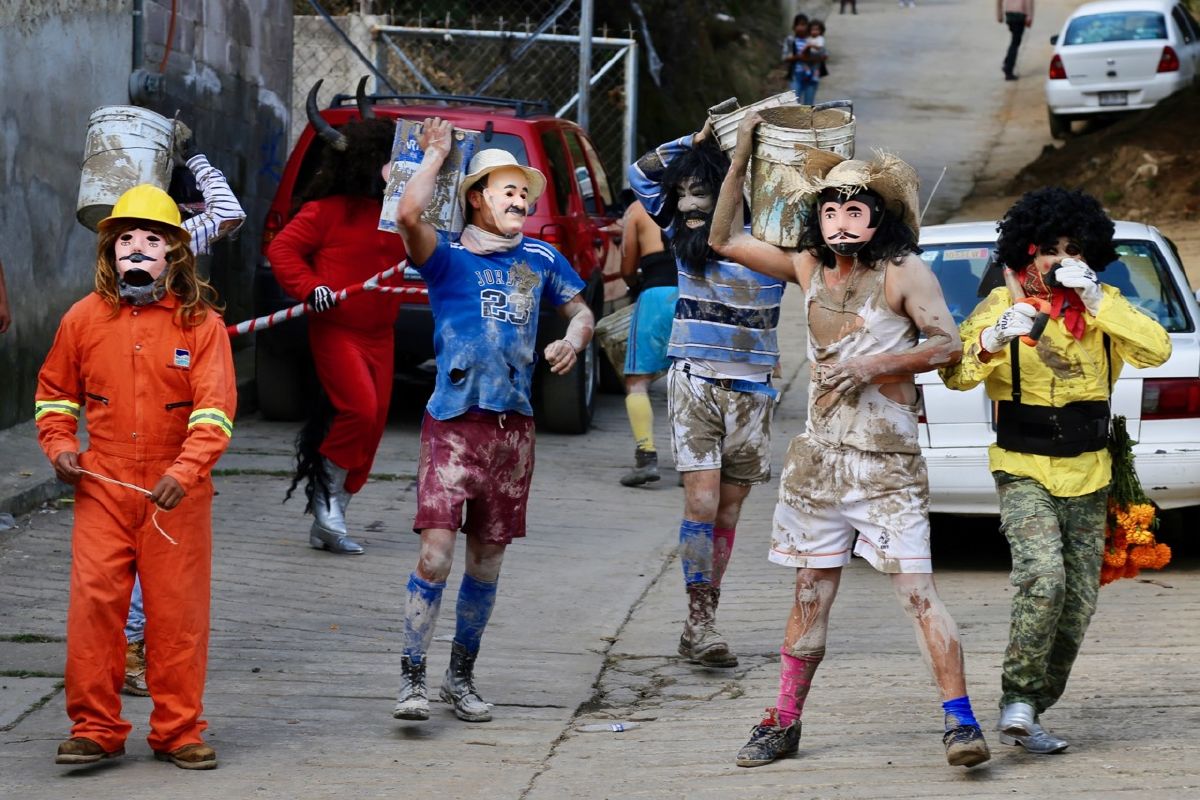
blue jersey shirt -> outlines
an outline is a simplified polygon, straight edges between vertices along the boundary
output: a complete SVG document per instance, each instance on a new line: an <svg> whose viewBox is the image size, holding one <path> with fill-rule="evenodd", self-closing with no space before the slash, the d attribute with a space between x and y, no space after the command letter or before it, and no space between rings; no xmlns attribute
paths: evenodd
<svg viewBox="0 0 1200 800"><path fill-rule="evenodd" d="M530 398L533 366L536 360L537 321L543 293L554 307L560 307L585 289L585 284L564 257L549 244L526 236L514 250L482 256L472 253L440 231L438 245L428 260L417 268L428 285L429 301L434 318L434 341L437 372L434 392L426 409L437 420L449 420L475 407L498 412L533 413Z"/></svg>

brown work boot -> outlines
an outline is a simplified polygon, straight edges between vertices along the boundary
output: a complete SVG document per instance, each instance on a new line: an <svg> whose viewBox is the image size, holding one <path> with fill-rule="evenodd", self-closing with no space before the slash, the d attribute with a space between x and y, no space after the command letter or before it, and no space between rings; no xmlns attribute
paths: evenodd
<svg viewBox="0 0 1200 800"><path fill-rule="evenodd" d="M218 764L216 752L212 747L204 743L195 743L182 746L170 752L160 751L154 751L155 760L168 761L183 769L194 770L204 770L217 768Z"/></svg>
<svg viewBox="0 0 1200 800"><path fill-rule="evenodd" d="M124 693L131 695L146 697L150 695L145 678L146 672L145 649L145 641L127 642L126 655L125 676L123 688Z"/></svg>
<svg viewBox="0 0 1200 800"><path fill-rule="evenodd" d="M73 737L59 744L55 760L56 764L76 765L93 763L105 759L117 758L123 756L125 752L123 746L113 751L106 751L97 743L90 739L82 737Z"/></svg>
<svg viewBox="0 0 1200 800"><path fill-rule="evenodd" d="M715 628L716 591L710 583L696 583L687 585L689 600L689 612L678 647L679 654L690 661L703 666L727 668L738 666L738 660L723 637Z"/></svg>

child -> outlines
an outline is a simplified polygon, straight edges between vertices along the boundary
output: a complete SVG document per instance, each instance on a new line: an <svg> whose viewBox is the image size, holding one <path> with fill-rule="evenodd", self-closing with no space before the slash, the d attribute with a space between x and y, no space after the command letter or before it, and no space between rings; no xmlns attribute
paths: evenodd
<svg viewBox="0 0 1200 800"><path fill-rule="evenodd" d="M216 306L214 290L198 276L177 206L165 191L144 183L125 192L100 226L94 291L66 312L39 376L35 411L40 443L61 479L76 486L70 597L67 622L66 709L73 722L71 738L59 745L55 763L77 765L122 756L131 725L120 716L125 663L123 633L135 569L141 576L147 614L147 684L154 703L148 740L156 758L186 769L215 769L216 753L200 737L207 724L200 719L207 658L211 548L211 469L228 445L237 400L230 344ZM80 455L76 433L81 406L87 413L90 447Z"/></svg>
<svg viewBox="0 0 1200 800"><path fill-rule="evenodd" d="M825 27L823 21L814 19L809 22L808 34L800 51L800 59L795 62L795 87L799 102L804 105L813 105L821 74L820 70L827 55L825 44Z"/></svg>

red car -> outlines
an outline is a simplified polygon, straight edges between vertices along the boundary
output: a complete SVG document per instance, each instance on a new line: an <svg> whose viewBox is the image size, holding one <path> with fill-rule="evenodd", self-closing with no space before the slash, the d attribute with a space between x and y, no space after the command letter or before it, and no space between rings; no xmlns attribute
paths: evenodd
<svg viewBox="0 0 1200 800"><path fill-rule="evenodd" d="M502 148L512 153L521 164L535 167L547 176L548 188L527 217L524 233L550 243L564 255L587 284L584 295L599 320L604 304L603 266L618 256L619 244L607 229L620 215L608 178L588 135L573 122L550 115L542 104L486 98L366 95L377 117L418 120L439 115L458 128L482 131L481 148ZM269 419L299 419L306 413L304 397L312 397L315 386L304 323L302 319L258 332L256 362L259 409ZM584 433L591 421L600 367L595 342L580 357L579 365L565 376L553 376L540 359L534 374L532 399L539 426L553 432ZM276 282L265 254L267 245L297 211L292 196L316 171L324 143L310 124L303 131L286 165L264 227L261 258L255 278L256 314L267 314L299 301L285 295ZM398 377L423 373L428 378L433 368L432 317L425 294L406 294L396 324L396 364ZM337 95L321 116L336 128L360 117L354 95ZM538 323L538 352L564 332L566 323L545 303ZM424 283L417 270L408 269L403 283L420 289Z"/></svg>

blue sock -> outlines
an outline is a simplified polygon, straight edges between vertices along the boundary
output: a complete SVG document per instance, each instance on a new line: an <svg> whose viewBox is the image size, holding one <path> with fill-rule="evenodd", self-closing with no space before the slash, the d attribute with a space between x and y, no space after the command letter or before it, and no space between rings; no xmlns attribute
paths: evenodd
<svg viewBox="0 0 1200 800"><path fill-rule="evenodd" d="M445 583L432 583L424 580L414 571L410 576L407 586L408 594L405 616L404 633L404 652L413 662L418 664L422 662L431 642L439 610Z"/></svg>
<svg viewBox="0 0 1200 800"><path fill-rule="evenodd" d="M945 716L945 726L946 730L963 725L978 725L970 704L969 696L965 695L961 697L942 702Z"/></svg>
<svg viewBox="0 0 1200 800"><path fill-rule="evenodd" d="M458 596L456 610L456 630L454 640L465 647L468 653L475 653L479 650L481 639L493 609L496 597L498 582L486 582L477 579L468 574L464 574Z"/></svg>
<svg viewBox="0 0 1200 800"><path fill-rule="evenodd" d="M711 582L713 557L714 522L704 523L683 519L680 528L680 545L679 549L685 584Z"/></svg>

